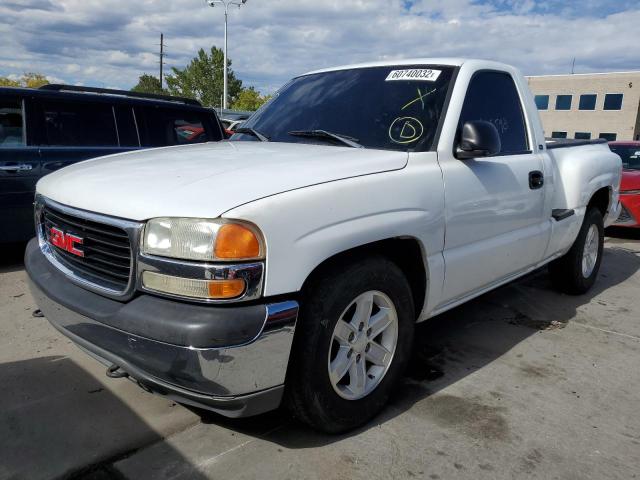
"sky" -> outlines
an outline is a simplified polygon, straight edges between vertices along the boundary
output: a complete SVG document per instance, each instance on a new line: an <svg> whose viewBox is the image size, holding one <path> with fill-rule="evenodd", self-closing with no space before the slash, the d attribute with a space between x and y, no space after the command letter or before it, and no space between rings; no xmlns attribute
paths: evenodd
<svg viewBox="0 0 640 480"><path fill-rule="evenodd" d="M575 73L630 70L640 70L640 1L546 0L250 0L241 8L229 7L229 53L235 73L247 86L252 85L264 93L272 93L291 77L319 68L367 61L424 57L471 57L502 61L517 66L527 75L569 73L575 56ZM130 89L142 73L158 75L158 48L160 32L165 34L167 71L171 66L183 68L200 48L223 45L223 7L210 8L204 0L0 0L0 76L16 77L25 72L43 73L55 82Z"/></svg>

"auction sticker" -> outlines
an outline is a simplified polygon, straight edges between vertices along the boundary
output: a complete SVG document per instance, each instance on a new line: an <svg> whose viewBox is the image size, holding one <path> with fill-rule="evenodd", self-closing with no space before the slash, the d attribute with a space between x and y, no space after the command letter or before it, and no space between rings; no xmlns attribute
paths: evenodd
<svg viewBox="0 0 640 480"><path fill-rule="evenodd" d="M441 73L441 70L425 69L407 69L403 70L394 70L389 73L385 81L428 81L432 82L436 81Z"/></svg>

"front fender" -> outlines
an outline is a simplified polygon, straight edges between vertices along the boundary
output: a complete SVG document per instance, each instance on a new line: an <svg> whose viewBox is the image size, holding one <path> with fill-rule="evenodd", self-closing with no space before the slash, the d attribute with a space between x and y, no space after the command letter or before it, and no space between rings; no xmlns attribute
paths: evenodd
<svg viewBox="0 0 640 480"><path fill-rule="evenodd" d="M341 252L376 241L400 237L413 237L419 241L425 255L425 271L430 272L429 255L441 256L444 238L444 195L440 171L435 159L430 163L424 163L414 168L369 175L311 186L258 200L224 213L224 217L248 220L259 226L265 236L267 257L264 295L269 296L299 291L312 271L324 261ZM441 284L438 272L436 284Z"/></svg>

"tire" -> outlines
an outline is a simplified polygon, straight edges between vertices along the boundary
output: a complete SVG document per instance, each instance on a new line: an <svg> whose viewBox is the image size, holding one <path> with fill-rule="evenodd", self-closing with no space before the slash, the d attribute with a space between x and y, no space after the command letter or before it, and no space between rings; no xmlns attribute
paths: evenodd
<svg viewBox="0 0 640 480"><path fill-rule="evenodd" d="M578 236L569 252L562 257L550 263L549 268L551 279L555 287L562 292L574 295L584 294L591 289L595 282L599 271L603 252L604 238L603 214L596 208L592 208L587 211ZM596 255L595 262L592 257L587 259L587 255ZM590 242L597 241L597 246Z"/></svg>
<svg viewBox="0 0 640 480"><path fill-rule="evenodd" d="M325 268L305 289L289 367L286 389L286 404L295 417L315 429L328 433L340 433L361 426L377 414L385 405L393 388L402 377L411 353L415 321L413 300L407 279L397 265L386 258L375 256ZM364 327L360 327L360 319L365 318L369 297L373 303L370 316L373 321ZM376 337L375 324L379 330L386 321L390 325ZM378 365L369 362L370 358L383 359ZM339 376L346 364L350 365L343 377ZM340 327L336 329L339 320L344 320ZM395 309L395 329L392 309ZM385 345L386 350L377 349L381 345ZM382 351L383 355L371 356ZM330 377L330 368L335 374ZM397 340L393 349L393 338Z"/></svg>

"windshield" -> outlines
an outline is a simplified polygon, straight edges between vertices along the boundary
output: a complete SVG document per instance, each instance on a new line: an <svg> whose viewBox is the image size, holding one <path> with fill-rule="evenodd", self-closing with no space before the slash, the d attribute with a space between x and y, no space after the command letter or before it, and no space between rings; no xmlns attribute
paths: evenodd
<svg viewBox="0 0 640 480"><path fill-rule="evenodd" d="M279 91L271 101L259 110L242 126L246 129L253 129L272 142L306 143L345 146L343 142L324 134L317 134L320 130L352 139L365 148L396 150L430 150L436 134L454 69L450 67L422 66L395 66L364 68L334 71L303 76L294 79ZM257 141L256 136L244 133L234 135L233 140Z"/></svg>
<svg viewBox="0 0 640 480"><path fill-rule="evenodd" d="M621 157L623 168L627 169L636 170L640 170L640 145L634 146L628 146L610 145L611 151L617 154Z"/></svg>

